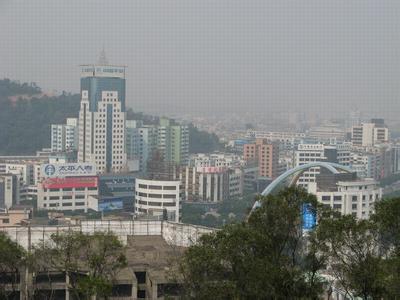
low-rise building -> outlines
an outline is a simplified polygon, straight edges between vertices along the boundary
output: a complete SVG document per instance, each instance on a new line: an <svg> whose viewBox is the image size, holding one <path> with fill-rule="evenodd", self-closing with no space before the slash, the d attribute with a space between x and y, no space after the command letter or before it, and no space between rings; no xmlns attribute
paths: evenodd
<svg viewBox="0 0 400 300"><path fill-rule="evenodd" d="M120 173L116 174L104 174L99 176L99 211L107 211L117 209L122 209L132 211L134 210L135 188L135 178L133 174L127 173Z"/></svg>
<svg viewBox="0 0 400 300"><path fill-rule="evenodd" d="M159 219L167 219L176 222L180 222L181 212L181 186L180 181L174 180L155 180L139 178L136 178L135 183L135 212L139 215L144 215L158 218Z"/></svg>
<svg viewBox="0 0 400 300"><path fill-rule="evenodd" d="M316 196L319 202L330 207L344 215L351 214L360 219L368 219L370 215L374 212L374 206L382 197L382 190L374 179L358 179L353 172L352 174L325 174L317 176L317 181L308 185L308 191Z"/></svg>
<svg viewBox="0 0 400 300"><path fill-rule="evenodd" d="M37 195L37 205L38 209L64 211L76 211L87 212L89 209L97 211L98 209L98 176L87 176L85 177L53 178L47 178L38 184Z"/></svg>
<svg viewBox="0 0 400 300"><path fill-rule="evenodd" d="M184 190L185 200L191 202L220 202L228 199L229 195L229 169L222 167L200 167L189 166L181 168L181 180Z"/></svg>
<svg viewBox="0 0 400 300"><path fill-rule="evenodd" d="M30 219L32 216L32 210L30 209L18 208L10 208L12 209L7 209L0 211L0 227L6 227L19 225L23 222L22 221Z"/></svg>
<svg viewBox="0 0 400 300"><path fill-rule="evenodd" d="M37 186L37 205L38 209L66 211L81 211L86 212L90 209L98 211L98 178L96 174L96 168L94 164L88 163L70 163L64 164L52 163L42 165L41 172L41 180Z"/></svg>

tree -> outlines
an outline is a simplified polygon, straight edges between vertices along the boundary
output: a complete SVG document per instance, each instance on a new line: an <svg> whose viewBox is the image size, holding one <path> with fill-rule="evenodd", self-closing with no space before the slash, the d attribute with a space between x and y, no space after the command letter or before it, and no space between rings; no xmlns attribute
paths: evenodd
<svg viewBox="0 0 400 300"><path fill-rule="evenodd" d="M301 209L303 204L307 203L317 208L318 204L314 196L307 194L304 190L296 188L289 188L274 196L259 197L262 206L252 213L247 222L229 225L212 234L203 236L198 244L191 247L187 250L182 260L181 265L186 297L196 299L287 299L300 298L317 299L322 291L322 279L316 274L325 264L325 257L317 255L317 248L306 244L305 237L302 233L302 226Z"/></svg>
<svg viewBox="0 0 400 300"><path fill-rule="evenodd" d="M400 252L400 198L394 198L390 199L385 199L380 202L376 203L376 213L372 217L372 219L376 224L381 235L382 239L382 244L387 248L391 249L395 252Z"/></svg>
<svg viewBox="0 0 400 300"><path fill-rule="evenodd" d="M98 232L91 236L86 235L86 245L83 256L88 268L88 274L82 281L78 281L78 288L81 293L89 296L96 295L101 297L105 297L111 295L112 282L115 278L118 272L127 265L124 248L122 244L114 234Z"/></svg>
<svg viewBox="0 0 400 300"><path fill-rule="evenodd" d="M0 295L0 299L13 299L12 295L20 281L20 275L23 268L26 262L27 254L23 248L16 243L10 240L8 236L4 233L0 233ZM11 285L11 289L6 289L5 284Z"/></svg>
<svg viewBox="0 0 400 300"><path fill-rule="evenodd" d="M124 248L118 238L110 233L95 233L92 235L88 235L78 232L69 231L64 233L52 235L50 241L41 247L34 250L34 267L37 272L45 272L49 273L55 271L66 274L67 281L69 282L69 289L77 299L87 299L91 296L107 297L111 294L113 281L120 270L126 266L126 258L124 252ZM51 280L50 276L47 277Z"/></svg>
<svg viewBox="0 0 400 300"><path fill-rule="evenodd" d="M189 124L189 137L190 135L189 144L189 153L210 153L219 150L221 146L220 145L219 139L215 134L211 134L207 132L200 130L192 124Z"/></svg>
<svg viewBox="0 0 400 300"><path fill-rule="evenodd" d="M379 250L379 238L377 229L374 223L368 220L357 220L353 215L348 215L330 218L325 218L321 220L316 230L316 237L323 246L320 248L330 259L329 269L333 274L336 280L336 285L345 290L348 296L350 295L364 299L381 299L385 294L385 283L386 275L385 262Z"/></svg>
<svg viewBox="0 0 400 300"><path fill-rule="evenodd" d="M391 199L385 199L376 204L376 213L372 217L373 222L376 224L380 237L381 254L386 258L384 264L387 269L386 288L387 297L391 299L400 298L400 198L393 198Z"/></svg>

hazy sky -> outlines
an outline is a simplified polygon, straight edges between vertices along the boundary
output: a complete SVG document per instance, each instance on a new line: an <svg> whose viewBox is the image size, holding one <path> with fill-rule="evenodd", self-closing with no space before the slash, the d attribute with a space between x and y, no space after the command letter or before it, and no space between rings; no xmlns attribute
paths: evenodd
<svg viewBox="0 0 400 300"><path fill-rule="evenodd" d="M330 116L357 107L371 114L394 118L400 113L400 0L155 0L0 0L0 77L36 82L46 90L79 91L79 64L94 63L104 44L110 63L128 65L127 80L128 104L136 110L159 113L172 111L193 113L226 112L295 111L308 110Z"/></svg>

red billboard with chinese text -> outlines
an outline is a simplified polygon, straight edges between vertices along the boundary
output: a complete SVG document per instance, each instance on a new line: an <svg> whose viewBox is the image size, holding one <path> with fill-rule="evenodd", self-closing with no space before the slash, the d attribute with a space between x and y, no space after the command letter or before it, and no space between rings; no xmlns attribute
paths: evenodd
<svg viewBox="0 0 400 300"><path fill-rule="evenodd" d="M51 189L68 188L83 188L88 187L86 188L98 187L98 177L96 176L92 176L88 177L80 177L58 178L49 178L43 181L42 186L43 184L43 188Z"/></svg>

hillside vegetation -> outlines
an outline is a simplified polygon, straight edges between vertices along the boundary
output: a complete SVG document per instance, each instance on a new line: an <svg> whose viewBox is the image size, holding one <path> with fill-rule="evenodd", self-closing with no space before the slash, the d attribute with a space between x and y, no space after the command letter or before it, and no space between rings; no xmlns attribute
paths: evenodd
<svg viewBox="0 0 400 300"><path fill-rule="evenodd" d="M38 150L43 148L50 147L50 124L63 124L68 117L77 117L79 112L80 100L79 94L64 93L58 96L43 96L41 88L32 83L21 83L17 81L12 81L8 79L2 79L0 83L0 155L22 155L33 154ZM190 147L191 152L211 152L217 150L219 146L217 136L200 131L191 124L190 129L191 138ZM135 112L129 109L127 115L128 119L136 119L143 120L147 124L153 123L157 121L157 117ZM26 95L30 96L30 100L25 98Z"/></svg>

